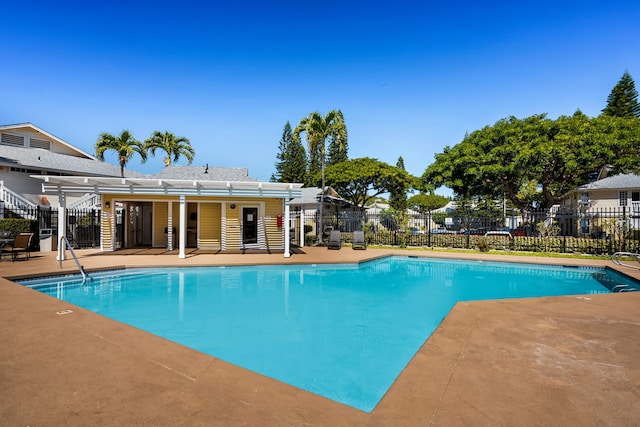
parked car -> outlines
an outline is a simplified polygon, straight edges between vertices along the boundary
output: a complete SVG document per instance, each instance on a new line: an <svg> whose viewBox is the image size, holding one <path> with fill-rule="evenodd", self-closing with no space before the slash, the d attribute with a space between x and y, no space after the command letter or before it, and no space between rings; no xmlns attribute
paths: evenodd
<svg viewBox="0 0 640 427"><path fill-rule="evenodd" d="M473 228L469 228L471 229L467 229L460 232L460 234L465 235L476 235L476 236L480 235L484 235L484 233L482 230Z"/></svg>
<svg viewBox="0 0 640 427"><path fill-rule="evenodd" d="M511 238L512 236L510 232L508 231L487 231L484 236L487 237L506 237Z"/></svg>
<svg viewBox="0 0 640 427"><path fill-rule="evenodd" d="M413 235L424 234L425 234L424 230L422 230L416 227L411 227L409 230L409 234Z"/></svg>
<svg viewBox="0 0 640 427"><path fill-rule="evenodd" d="M446 234L450 232L445 228L437 228L435 229L431 229L431 234Z"/></svg>
<svg viewBox="0 0 640 427"><path fill-rule="evenodd" d="M511 230L511 234L514 236L526 236L528 235L528 231L527 227L523 227L521 226Z"/></svg>

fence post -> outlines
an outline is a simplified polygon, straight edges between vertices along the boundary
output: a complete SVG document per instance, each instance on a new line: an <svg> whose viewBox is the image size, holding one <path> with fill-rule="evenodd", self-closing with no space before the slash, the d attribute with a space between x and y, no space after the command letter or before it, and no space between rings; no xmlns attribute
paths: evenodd
<svg viewBox="0 0 640 427"><path fill-rule="evenodd" d="M562 252L566 254L566 224L567 218L566 211L564 208L562 211L562 229L563 237Z"/></svg>
<svg viewBox="0 0 640 427"><path fill-rule="evenodd" d="M467 232L466 239L466 249L470 249L470 208L467 209L467 214L465 228Z"/></svg>
<svg viewBox="0 0 640 427"><path fill-rule="evenodd" d="M430 247L431 247L431 210L428 211L427 231L427 246Z"/></svg>
<svg viewBox="0 0 640 427"><path fill-rule="evenodd" d="M626 249L626 242L628 233L629 233L627 229L627 224L628 224L626 216L626 206L622 206L622 217L623 221L620 225L623 233L621 233L622 235L622 240L621 251L625 251Z"/></svg>

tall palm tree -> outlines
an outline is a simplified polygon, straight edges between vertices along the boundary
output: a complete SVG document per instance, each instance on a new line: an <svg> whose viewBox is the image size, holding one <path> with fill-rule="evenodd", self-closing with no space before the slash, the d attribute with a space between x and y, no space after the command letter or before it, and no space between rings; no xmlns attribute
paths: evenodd
<svg viewBox="0 0 640 427"><path fill-rule="evenodd" d="M128 130L124 130L117 136L107 133L101 133L95 145L96 156L99 160L104 161L104 155L105 151L112 150L117 152L119 159L121 177L124 177L124 168L127 162L130 160L134 153L138 153L141 157L141 162L144 163L147 158L147 149L143 143L135 139L133 135Z"/></svg>
<svg viewBox="0 0 640 427"><path fill-rule="evenodd" d="M146 147L151 151L151 155L155 156L156 149L161 149L168 155L164 159L165 166L169 166L172 162L177 162L182 155L188 160L188 164L192 163L195 153L190 144L190 140L185 137L176 137L173 133L167 132L162 133L158 131L154 131L149 138L145 140Z"/></svg>
<svg viewBox="0 0 640 427"><path fill-rule="evenodd" d="M299 140L301 132L305 132L307 140L310 157L310 175L313 176L318 170L318 163L320 163L321 179L321 195L319 229L319 242L322 243L323 225L323 207L325 188L325 176L326 142L329 138L338 145L346 148L347 140L347 132L343 115L340 110L333 110L323 116L318 112L311 112L308 117L302 118L293 133L294 137Z"/></svg>

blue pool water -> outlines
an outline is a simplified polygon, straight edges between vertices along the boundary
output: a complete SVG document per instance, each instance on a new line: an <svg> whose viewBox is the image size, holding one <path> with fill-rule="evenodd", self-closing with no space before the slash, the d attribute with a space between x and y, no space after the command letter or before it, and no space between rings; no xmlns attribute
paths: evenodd
<svg viewBox="0 0 640 427"><path fill-rule="evenodd" d="M402 370L451 309L457 301L600 293L610 292L602 283L624 281L624 277L612 277L606 270L404 257L392 257L354 265L310 265L151 269L126 270L92 275L92 280L83 283L80 277L72 277L22 281L24 285L259 373L368 412L373 409Z"/></svg>

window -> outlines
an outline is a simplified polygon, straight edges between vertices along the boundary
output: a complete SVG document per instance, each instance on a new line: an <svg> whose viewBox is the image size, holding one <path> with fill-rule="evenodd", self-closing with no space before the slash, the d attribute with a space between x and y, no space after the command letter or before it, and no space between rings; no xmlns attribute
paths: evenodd
<svg viewBox="0 0 640 427"><path fill-rule="evenodd" d="M582 206L588 206L590 201L590 194L587 192L583 192L580 196L580 200L579 204Z"/></svg>
<svg viewBox="0 0 640 427"><path fill-rule="evenodd" d="M619 206L627 206L628 204L627 200L628 198L628 192L626 191L620 191L619 194Z"/></svg>
<svg viewBox="0 0 640 427"><path fill-rule="evenodd" d="M640 192L635 191L631 193L631 197L632 203L631 203L633 211L636 215L640 213Z"/></svg>
<svg viewBox="0 0 640 427"><path fill-rule="evenodd" d="M580 218L580 231L582 235L588 235L590 231L590 219L586 218L582 218L581 220Z"/></svg>
<svg viewBox="0 0 640 427"><path fill-rule="evenodd" d="M13 172L17 172L31 174L41 174L41 172L40 170L24 168L11 167L10 170Z"/></svg>

